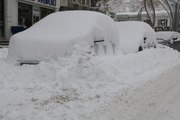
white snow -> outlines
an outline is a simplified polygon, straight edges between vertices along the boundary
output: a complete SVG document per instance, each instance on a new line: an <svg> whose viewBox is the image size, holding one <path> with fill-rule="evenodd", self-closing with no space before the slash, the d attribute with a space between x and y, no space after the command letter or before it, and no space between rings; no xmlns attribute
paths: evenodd
<svg viewBox="0 0 180 120"><path fill-rule="evenodd" d="M127 21L123 22L116 22L117 28L118 26L119 34L119 39L120 49L121 49L123 53L127 54L128 53L133 53L138 52L138 50L140 46L144 48L148 48L149 45L154 44L153 47L156 43L156 34L154 30L146 23L145 22L133 21ZM144 44L144 38L147 38L145 42Z"/></svg>
<svg viewBox="0 0 180 120"><path fill-rule="evenodd" d="M34 25L28 29L20 33L13 35L10 40L10 44L9 48L8 57L11 60L16 61L21 60L36 61L47 60L50 58L55 58L67 56L71 54L75 49L76 44L82 44L82 46L86 45L87 49L90 47L93 47L94 41L100 40L104 40L103 46L110 43L113 45L118 45L118 37L117 32L114 21L110 17L98 12L86 11L66 11L64 12L57 12L47 16ZM115 53L119 46L113 46L114 52Z"/></svg>
<svg viewBox="0 0 180 120"><path fill-rule="evenodd" d="M172 38L177 38L177 39L173 41L180 41L180 33L173 31L158 31L160 32L156 32L157 40L161 42L162 41L169 41L174 39Z"/></svg>
<svg viewBox="0 0 180 120"><path fill-rule="evenodd" d="M8 51L7 49L0 49L0 97L0 119L3 120L79 120L117 120L121 119L126 120L144 120L150 118L158 120L165 120L163 119L155 119L157 113L165 108L169 110L169 113L173 113L174 118L178 119L179 113L180 111L173 112L177 108L169 108L172 102L163 102L163 100L167 101L171 101L171 99L165 97L166 91L164 89L160 89L158 100L156 94L152 93L159 91L159 88L170 85L173 89L173 84L163 84L166 79L160 80L159 84L154 88L152 83L156 81L156 77L164 74L164 72L180 63L180 54L176 51L167 47L159 45L157 49L151 48L135 54L95 57L94 53L91 53L77 44L76 49L71 56L62 57L42 62L36 66L32 65L28 65L18 66L8 62L6 58ZM168 120L175 120L171 116L171 114L167 114ZM146 105L154 106L152 112ZM179 94L172 91L174 96ZM151 91L149 94L146 89ZM163 99L160 99L163 94ZM154 101L151 103L152 98ZM171 92L167 93L171 95ZM179 103L177 101L173 103ZM174 105L173 107L179 107Z"/></svg>

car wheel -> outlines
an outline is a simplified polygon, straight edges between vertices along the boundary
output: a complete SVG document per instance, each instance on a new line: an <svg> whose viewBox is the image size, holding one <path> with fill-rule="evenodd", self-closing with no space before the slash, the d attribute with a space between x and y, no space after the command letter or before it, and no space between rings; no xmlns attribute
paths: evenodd
<svg viewBox="0 0 180 120"><path fill-rule="evenodd" d="M138 51L139 52L143 50L142 46L139 46Z"/></svg>
<svg viewBox="0 0 180 120"><path fill-rule="evenodd" d="M156 48L156 44L155 43L154 48Z"/></svg>

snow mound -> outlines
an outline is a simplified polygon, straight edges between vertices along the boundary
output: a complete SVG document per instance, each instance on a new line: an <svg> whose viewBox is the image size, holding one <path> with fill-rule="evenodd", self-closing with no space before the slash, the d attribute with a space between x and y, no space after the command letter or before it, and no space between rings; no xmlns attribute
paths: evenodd
<svg viewBox="0 0 180 120"><path fill-rule="evenodd" d="M134 114L138 113L142 109L129 109L139 107L134 99L126 98L126 94L122 91L135 88L146 82L151 80L155 77L160 75L164 72L176 65L179 64L180 54L172 49L167 47L162 46L155 49L150 49L134 54L112 56L96 57L86 51L82 52L78 52L84 50L80 47L76 46L79 51L76 51L70 56L53 59L48 62L41 62L37 66L29 65L17 66L10 64L3 60L5 58L0 59L1 66L0 69L0 96L4 96L0 100L0 118L3 120L11 119L16 120L31 120L29 119L37 120L41 119L46 120L88 120L108 120L113 119L117 120L122 116L125 120L129 120L134 117ZM119 103L126 106L127 104L127 108L121 107L122 106L116 107ZM131 99L131 103L128 103L128 99ZM0 49L0 54L4 51ZM137 103L141 103L141 100ZM112 101L117 101L112 103Z"/></svg>
<svg viewBox="0 0 180 120"><path fill-rule="evenodd" d="M148 46L152 44L156 44L156 36L155 32L148 24L144 22L134 21L126 21L124 22L116 22L117 28L118 26L119 35L119 39L120 49L121 49L123 53L127 54L128 53L133 53L138 52L139 47L147 48ZM144 44L144 38L147 38L145 42Z"/></svg>
<svg viewBox="0 0 180 120"><path fill-rule="evenodd" d="M85 50L87 46L94 47L94 41L104 40L103 45L104 46L109 43L113 45L114 49L118 48L117 44L118 40L118 36L116 33L115 24L113 20L109 17L103 14L98 12L84 11L66 11L64 12L57 12L50 15L41 20L28 29L20 33L13 35L10 40L9 50L8 54L8 58L12 60L27 60L38 61L45 60L51 58L55 58L67 56L72 54L72 50L76 44L80 44Z"/></svg>

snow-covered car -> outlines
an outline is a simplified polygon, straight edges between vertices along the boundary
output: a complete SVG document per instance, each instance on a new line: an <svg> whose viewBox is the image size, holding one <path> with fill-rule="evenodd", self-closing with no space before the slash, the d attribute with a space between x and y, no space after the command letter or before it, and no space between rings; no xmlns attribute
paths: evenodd
<svg viewBox="0 0 180 120"><path fill-rule="evenodd" d="M160 32L156 32L157 40L158 43L165 45L172 46L170 45L174 44L174 42L180 41L180 33L179 32L171 31L158 31Z"/></svg>
<svg viewBox="0 0 180 120"><path fill-rule="evenodd" d="M118 26L119 40L120 48L124 54L133 53L140 51L141 51L146 48L155 47L156 47L156 34L155 32L147 23L138 21L126 21L124 22L116 22L117 28Z"/></svg>
<svg viewBox="0 0 180 120"><path fill-rule="evenodd" d="M96 44L103 43L103 48L106 53L106 44L111 44L113 53L117 52L116 51L116 47L118 50L117 42L119 42L115 23L113 19L106 15L98 12L86 11L66 11L64 12L57 12L49 15L38 22L28 29L22 32L16 34L11 37L10 42L8 54L8 59L15 61L40 61L45 60L51 58L64 57L72 54L72 52L79 46L83 47L80 49L88 49L91 45L91 49ZM97 45L95 50L98 50Z"/></svg>

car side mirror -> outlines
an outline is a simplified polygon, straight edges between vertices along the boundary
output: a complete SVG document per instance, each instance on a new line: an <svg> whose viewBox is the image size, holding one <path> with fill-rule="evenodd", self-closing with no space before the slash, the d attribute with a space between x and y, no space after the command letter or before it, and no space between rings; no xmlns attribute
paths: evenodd
<svg viewBox="0 0 180 120"><path fill-rule="evenodd" d="M179 38L173 38L173 40L177 40Z"/></svg>
<svg viewBox="0 0 180 120"><path fill-rule="evenodd" d="M146 43L147 37L144 37L144 43Z"/></svg>

